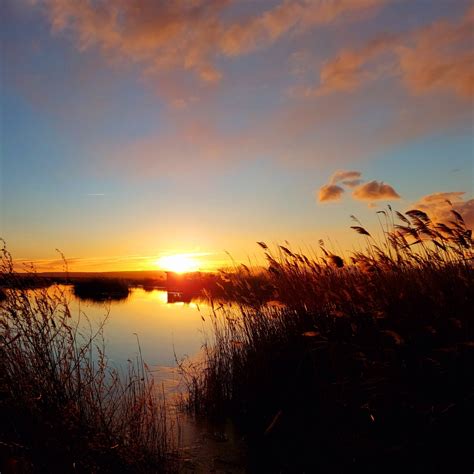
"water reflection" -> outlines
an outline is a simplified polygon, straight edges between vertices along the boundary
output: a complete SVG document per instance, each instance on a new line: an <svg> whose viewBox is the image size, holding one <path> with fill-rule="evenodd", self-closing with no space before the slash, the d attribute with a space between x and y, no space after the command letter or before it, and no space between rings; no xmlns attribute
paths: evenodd
<svg viewBox="0 0 474 474"><path fill-rule="evenodd" d="M186 356L192 356L198 353L201 347L203 336L204 322L199 312L207 313L208 308L205 303L199 305L199 310L195 304L185 298L178 292L169 292L162 290L153 290L137 288L131 290L127 298L118 300L108 299L104 302L100 302L89 299L78 298L75 291L71 287L71 310L81 311L85 313L92 322L99 322L109 313L104 332L107 352L112 361L121 364L126 363L128 359L136 355L138 350L137 341L138 337L144 360L151 366L157 366L176 367L176 360Z"/></svg>
<svg viewBox="0 0 474 474"><path fill-rule="evenodd" d="M167 291L167 303L169 304L184 303L188 304L192 304L193 297L184 293L171 291Z"/></svg>
<svg viewBox="0 0 474 474"><path fill-rule="evenodd" d="M109 298L105 301L95 301L91 298L81 299L73 285L59 285L50 287L47 291L56 292L65 295L69 302L69 308L73 317L85 313L94 329L107 317L104 328L105 350L111 364L120 369L126 367L128 360L138 356L137 335L139 340L142 356L150 370L159 391L166 396L170 419L178 419L179 429L176 434L179 438L181 451L183 458L183 472L224 472L237 473L244 472L243 465L245 447L241 438L231 423L215 424L205 420L200 420L177 411L174 401L177 395L182 394L184 387L181 377L176 367L176 361L187 355L195 360L199 357L201 347L210 318L205 317L211 312L205 301L200 300L198 305L178 291L171 292L138 288L131 289L127 297L116 300ZM36 290L29 290L32 299ZM86 323L81 315L81 322ZM86 326L85 335L89 334Z"/></svg>

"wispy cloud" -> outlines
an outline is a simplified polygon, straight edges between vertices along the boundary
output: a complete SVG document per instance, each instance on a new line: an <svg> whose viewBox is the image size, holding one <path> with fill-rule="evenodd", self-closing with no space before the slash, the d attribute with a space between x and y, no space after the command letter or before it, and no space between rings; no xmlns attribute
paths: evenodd
<svg viewBox="0 0 474 474"><path fill-rule="evenodd" d="M350 92L372 81L385 76L398 77L411 93L420 94L437 90L445 90L453 92L460 97L466 98L474 96L474 50L472 36L474 25L474 7L467 10L463 18L457 22L438 21L416 29L406 34L383 34L371 40L358 49L342 49L336 57L327 61L320 71L320 85L305 90L306 95L318 96L341 91Z"/></svg>
<svg viewBox="0 0 474 474"><path fill-rule="evenodd" d="M24 271L33 266L35 270L39 272L52 271L103 271L123 269L136 269L134 270L150 269L150 262L156 260L157 256L123 255L120 256L102 257L66 257L66 261L60 258L42 259L14 258L15 268L19 271Z"/></svg>
<svg viewBox="0 0 474 474"><path fill-rule="evenodd" d="M160 257L178 254L183 256L196 258L200 262L200 266L204 269L216 269L229 263L222 255L212 252L180 252L169 250L171 251L163 251L155 255L121 255L105 257L72 257L65 260L60 258L42 259L15 258L14 263L16 271L29 271L32 267L38 272L49 272L53 271L60 272L67 270L71 272L89 272L143 270L143 271L158 270L157 262Z"/></svg>
<svg viewBox="0 0 474 474"><path fill-rule="evenodd" d="M255 12L242 19L224 19L226 13L232 6L232 2L219 0L197 0L190 2L167 2L143 0L117 0L113 2L101 1L96 2L69 0L43 0L54 32L66 32L72 34L80 51L96 46L108 60L129 62L141 64L145 73L150 74L169 69L182 69L194 72L202 82L213 83L221 81L222 73L215 65L217 56L238 56L271 45L289 32L300 31L319 25L332 23L340 19L347 21L353 18L359 20L387 2L387 0L285 0L262 12Z"/></svg>
<svg viewBox="0 0 474 474"><path fill-rule="evenodd" d="M289 32L297 30L304 30L319 25L329 24L341 19L361 19L370 14L377 8L387 3L387 0L329 0L323 1L301 0L287 0L281 2L273 8L264 12L258 16L250 17L246 21L229 25L220 38L220 48L226 55L233 56L250 52L256 49L270 45Z"/></svg>
<svg viewBox="0 0 474 474"><path fill-rule="evenodd" d="M342 184L348 187L353 188L361 184L364 181L361 179L352 179L350 180L346 180L342 181Z"/></svg>
<svg viewBox="0 0 474 474"><path fill-rule="evenodd" d="M357 50L347 49L341 51L335 58L328 61L324 64L320 71L320 85L315 88L310 88L306 90L306 94L317 96L341 91L346 92L353 91L365 83L379 78L382 74L395 71L393 64L374 61L384 53L390 50L396 43L398 39L396 36L391 36L385 34L368 42L365 46Z"/></svg>
<svg viewBox="0 0 474 474"><path fill-rule="evenodd" d="M331 184L335 184L342 181L349 180L358 180L361 176L361 172L357 171L339 170L338 170L331 176L330 181Z"/></svg>
<svg viewBox="0 0 474 474"><path fill-rule="evenodd" d="M83 54L78 62L93 57L94 61L84 74L90 78L91 90L78 105L74 100L59 100L58 86L36 70L25 83L17 73L8 81L23 94L47 104L69 134L86 133L87 127L76 127L80 121L90 124L104 121L109 105L103 108L101 91L93 79L95 70L104 65L134 64L144 76L144 82L171 106L165 127L147 124L136 134L98 137L91 152L96 158L87 165L93 172L135 175L180 175L201 166L208 166L213 172L263 155L295 167L328 165L349 167L351 162L360 163L420 137L469 125L472 113L469 101L452 100L452 94L420 94L416 80L402 68L403 47L413 51L433 45L433 53L445 58L440 64L448 65L462 53L471 54L466 32L472 15L456 21L441 20L405 33L382 33L369 40L355 22L366 19L388 2L371 0L343 0L254 2L241 9L238 2L196 0L191 2L107 1L38 0L50 23L57 41L67 37L82 51L90 50L101 54ZM275 77L276 70L268 71L267 63L248 70L239 60L240 73L216 87L209 87L213 82L205 72L207 65L221 76L234 58L284 42L279 58L288 53L292 44L304 49L292 55L292 73L312 75L305 91L318 96L313 100L283 97L286 87L270 83L263 107L235 106L236 121L230 126L227 118L237 82L245 82L256 73ZM328 27L345 21L355 21L350 30L366 41L359 48L345 46L318 71L324 48L316 48L301 35L312 29L316 39L322 30L331 37ZM64 82L84 92L79 71L74 70ZM448 78L457 75L469 84L467 68L449 68ZM440 78L446 71L440 66L441 75L425 91L446 90ZM242 104L261 100L245 86ZM354 188L361 184L357 179L347 179L338 186ZM361 87L385 76L391 80L372 88ZM418 56L420 65L429 57L422 49ZM343 35L330 43L344 45ZM314 74L319 74L321 84L314 84ZM413 6L417 22L422 16ZM393 87L395 83L408 85L402 88ZM449 86L451 91L467 90ZM285 80L295 81L289 73ZM116 68L118 77L124 68ZM37 59L21 62L33 64Z"/></svg>

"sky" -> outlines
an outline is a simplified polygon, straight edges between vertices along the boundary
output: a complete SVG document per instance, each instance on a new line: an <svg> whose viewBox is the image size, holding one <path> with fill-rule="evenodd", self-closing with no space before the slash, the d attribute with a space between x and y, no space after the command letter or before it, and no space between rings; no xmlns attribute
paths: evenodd
<svg viewBox="0 0 474 474"><path fill-rule="evenodd" d="M261 256L255 242L280 243L288 241L296 248L309 249L323 239L344 253L358 247L361 239L350 228L354 214L370 229L376 227L376 211L390 205L401 212L417 206L441 221L450 214L446 198L463 214L470 228L474 226L473 142L474 48L474 2L459 0L181 0L173 2L144 0L0 0L1 133L0 138L0 235L17 262L35 262L39 270L61 270L60 250L67 258L70 271L153 270L161 257L181 253L197 259L202 270L230 264L228 253L237 261L258 261Z"/></svg>

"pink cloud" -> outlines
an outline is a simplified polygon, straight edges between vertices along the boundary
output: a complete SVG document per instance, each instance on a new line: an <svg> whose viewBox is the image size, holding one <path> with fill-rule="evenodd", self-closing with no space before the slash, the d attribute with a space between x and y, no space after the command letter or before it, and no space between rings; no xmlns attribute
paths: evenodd
<svg viewBox="0 0 474 474"><path fill-rule="evenodd" d="M317 2L309 0L287 0L280 3L272 9L266 11L260 15L252 17L243 22L232 24L224 31L221 37L219 46L223 53L229 56L234 56L250 52L273 43L290 31L303 30L318 25L329 24L339 19L349 19L353 18L360 19L370 14L376 9L387 3L387 0L327 0L323 2Z"/></svg>
<svg viewBox="0 0 474 474"><path fill-rule="evenodd" d="M344 167L355 161L368 160L401 143L464 123L470 118L467 104L459 104L448 96L401 96L399 90L389 87L370 89L370 93L360 97L338 94L319 96L317 101L283 101L264 117L260 112L250 111L246 117L246 122L238 131L220 129L213 94L216 90L224 92L225 82L218 89L210 86L215 71L214 83L218 81L220 72L214 63L216 58L223 55L221 37L233 25L241 25L245 31L253 31L249 23L265 24L266 32L250 49L243 49L237 54L244 54L315 25L364 17L384 2L342 1L312 2L302 1L278 2L279 6L288 4L301 5L293 11L292 27L279 27L276 18L287 18L291 8L280 10L260 4L259 12L242 19L229 18L226 2L152 2L141 0L130 2L123 0L111 3L103 1L44 0L43 4L53 22L54 32L71 37L80 49L95 48L102 52L102 57L94 55L94 61L100 60L139 63L148 85L176 109L173 113L185 115L184 109L193 108L212 122L201 143L196 144L181 136L188 124L176 123L179 129L164 133L160 130L152 130L148 136L136 139L143 143L114 144L109 141L100 146L107 150L103 155L121 169L121 161L146 173L190 166L178 162L203 162L210 156L229 163L244 159L243 148L247 158L262 153L286 163L291 167L327 164ZM43 76L22 84L16 76L12 83L43 101L54 102L54 110L75 117L70 123L89 122L91 113L102 114L104 108L99 100L82 101L80 105L81 120L68 103L55 103L56 91ZM376 72L385 68L384 74L392 74L391 67L398 67L393 47L383 46L393 41L398 45L399 38L386 35L377 37L368 47L370 60L360 67L365 71L375 68ZM354 119L360 111L358 100L363 100L364 108L376 106L384 110L376 131L361 120ZM341 186L358 186L357 181L347 184L341 181ZM300 70L306 62L305 56L297 65ZM265 77L272 81L273 69ZM78 89L83 88L83 81L78 80ZM357 77L357 88L364 82ZM184 39L189 30L190 42ZM393 61L385 61L386 56L391 56ZM196 113L188 118L196 121ZM113 20L114 13L121 19ZM184 68L191 74L183 74Z"/></svg>
<svg viewBox="0 0 474 474"><path fill-rule="evenodd" d="M358 50L347 49L340 52L337 57L325 63L321 69L320 74L320 87L308 90L306 95L322 95L339 91L353 91L359 87L364 83L375 79L381 76L385 70L391 69L386 65L376 61L382 53L386 53L396 42L396 37L388 35L384 35L370 41L362 48Z"/></svg>
<svg viewBox="0 0 474 474"><path fill-rule="evenodd" d="M470 8L458 23L439 21L412 31L405 35L382 35L370 41L360 49L344 49L334 58L327 61L320 71L320 86L306 89L306 95L323 95L339 91L350 92L369 82L385 76L398 77L411 93L420 94L436 90L448 90L463 98L472 97L474 93L474 51L472 39L472 33L474 26L474 8Z"/></svg>
<svg viewBox="0 0 474 474"><path fill-rule="evenodd" d="M361 19L388 0L327 0L320 2L305 0L285 0L261 13L256 13L240 21L223 20L223 15L232 2L224 0L197 0L186 2L135 0L96 1L58 0L43 0L54 33L70 33L81 51L97 46L107 60L139 63L147 73L178 69L193 71L202 82L219 82L223 74L213 65L217 56L239 56L270 45L291 31L302 30L323 24L328 24L340 19Z"/></svg>

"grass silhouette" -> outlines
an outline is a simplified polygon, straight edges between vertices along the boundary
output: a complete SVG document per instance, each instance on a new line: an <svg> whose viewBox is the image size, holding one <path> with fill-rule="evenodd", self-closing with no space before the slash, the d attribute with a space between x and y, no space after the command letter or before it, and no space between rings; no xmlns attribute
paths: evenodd
<svg viewBox="0 0 474 474"><path fill-rule="evenodd" d="M364 237L365 249L347 256L334 253L320 241L319 252L308 256L285 245L273 250L259 241L268 263L265 269L242 265L206 279L207 296L211 309L212 330L205 344L203 361L181 363L181 371L188 388L185 404L189 411L215 419L232 418L247 441L249 472L395 472L407 468L424 472L453 472L473 466L467 430L472 429L474 398L474 285L472 233L466 228L462 216L453 210L451 222L435 223L423 211L413 210L403 214L388 209L380 212L383 237L377 240L355 219L353 230ZM11 256L4 247L1 257L0 410L1 455L6 461L1 471L12 468L26 472L163 472L179 469L171 426L165 408L141 356L130 362L125 374L110 366L105 353L102 323L95 328L83 314L71 315L67 297L60 286L48 289L44 281L36 283L34 272L26 278L15 273ZM85 280L74 283L77 296L99 298L128 291L128 284L114 280Z"/></svg>
<svg viewBox="0 0 474 474"><path fill-rule="evenodd" d="M222 276L227 297L238 304L226 305L211 298L213 329L206 342L204 362L182 365L182 372L188 384L187 408L196 413L218 418L232 417L249 441L251 464L254 470L264 472L292 472L397 471L407 467L425 472L472 466L471 450L463 430L472 427L474 392L474 280L471 232L456 211L450 223L434 223L423 211L415 210L402 214L381 210L383 237L377 241L357 220L352 228L365 238L366 249L347 258L333 253L320 242L320 255L308 257L284 245L272 252L264 242L259 243L269 263L265 271L242 266L237 271Z"/></svg>
<svg viewBox="0 0 474 474"><path fill-rule="evenodd" d="M0 260L2 279L8 289L3 291L5 297L0 307L0 423L2 472L68 472L166 472L175 470L173 435L164 404L140 355L128 365L124 374L110 365L105 352L102 323L95 328L84 314L74 315L70 312L67 295L58 287L51 289L44 288L22 289L25 281L15 273L10 254L3 247Z"/></svg>

